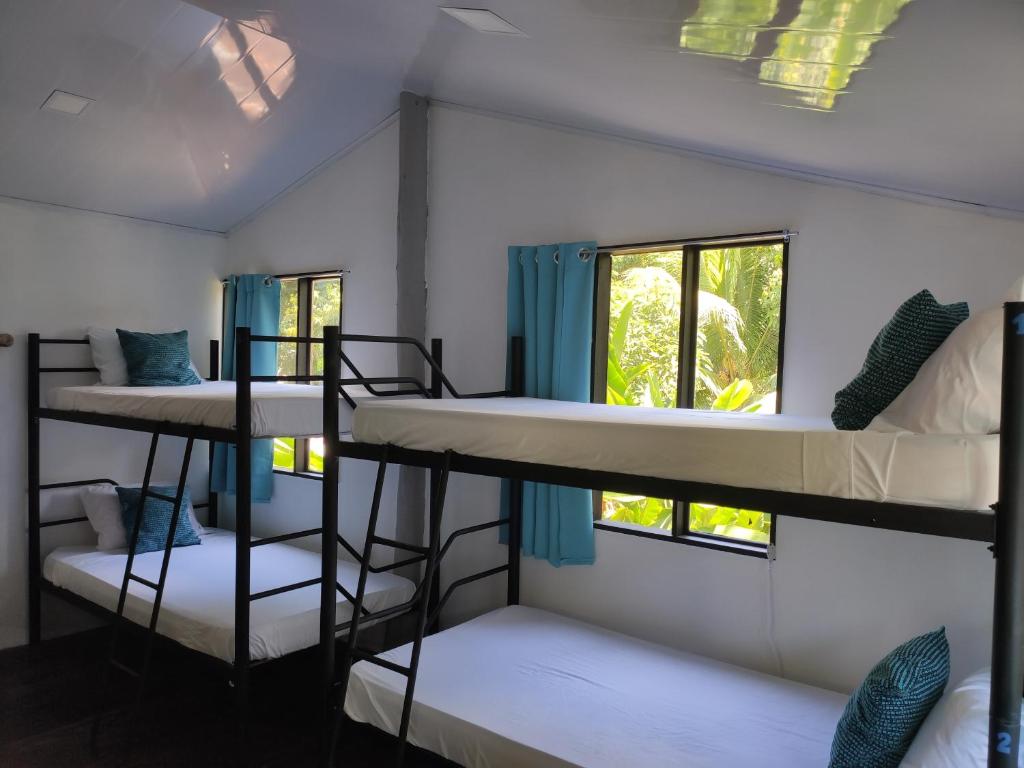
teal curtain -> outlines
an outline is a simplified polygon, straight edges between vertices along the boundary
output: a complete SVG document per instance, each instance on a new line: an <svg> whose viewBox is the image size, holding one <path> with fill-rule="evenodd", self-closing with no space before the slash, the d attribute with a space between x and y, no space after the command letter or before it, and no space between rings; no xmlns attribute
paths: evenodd
<svg viewBox="0 0 1024 768"><path fill-rule="evenodd" d="M226 281L224 295L224 323L222 347L221 379L235 380L235 328L249 326L253 335L279 335L281 282L268 275L252 274L229 277ZM273 439L252 440L252 501L259 503L270 502L273 490ZM211 486L214 491L236 494L235 445L215 444L211 481ZM273 375L277 373L277 343L258 343L252 345L252 375Z"/></svg>
<svg viewBox="0 0 1024 768"><path fill-rule="evenodd" d="M536 246L513 246L508 249L508 275L507 322L508 336L522 336L524 340L524 360L525 396L579 402L590 402L595 259L581 252L596 248L594 241ZM524 482L522 542L523 554L547 560L554 566L594 563L593 500L589 490Z"/></svg>

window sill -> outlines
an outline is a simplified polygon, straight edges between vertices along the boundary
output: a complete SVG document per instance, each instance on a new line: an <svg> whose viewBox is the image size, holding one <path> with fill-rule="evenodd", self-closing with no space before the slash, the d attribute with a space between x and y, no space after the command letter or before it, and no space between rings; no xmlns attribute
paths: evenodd
<svg viewBox="0 0 1024 768"><path fill-rule="evenodd" d="M300 472L275 468L273 472L277 475L292 477L322 482L324 476L320 473L310 472Z"/></svg>
<svg viewBox="0 0 1024 768"><path fill-rule="evenodd" d="M598 530L607 531L668 542L756 557L768 560L770 549L768 545L764 545L738 541L731 541L720 538L691 533L683 536L673 536L670 532L603 521L594 521L594 528Z"/></svg>

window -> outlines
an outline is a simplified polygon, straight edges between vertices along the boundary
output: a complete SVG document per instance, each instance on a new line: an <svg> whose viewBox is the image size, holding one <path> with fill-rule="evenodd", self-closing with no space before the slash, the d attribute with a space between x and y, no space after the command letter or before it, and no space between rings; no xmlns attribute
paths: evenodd
<svg viewBox="0 0 1024 768"><path fill-rule="evenodd" d="M342 296L342 278L337 272L313 275L281 278L281 303L279 335L286 336L322 337L324 326L340 325ZM323 472L324 447L322 438L274 438L274 468L280 472ZM322 375L324 367L322 346L287 342L278 344L278 375Z"/></svg>
<svg viewBox="0 0 1024 768"><path fill-rule="evenodd" d="M594 401L621 406L684 407L722 411L777 412L780 401L786 275L787 239L782 237L758 240L714 238L713 244L626 248L599 254L597 268L597 306L595 330ZM774 540L772 515L758 511L717 506L697 499L669 500L607 492L595 494L595 522L600 527L668 537L708 546L763 554Z"/></svg>

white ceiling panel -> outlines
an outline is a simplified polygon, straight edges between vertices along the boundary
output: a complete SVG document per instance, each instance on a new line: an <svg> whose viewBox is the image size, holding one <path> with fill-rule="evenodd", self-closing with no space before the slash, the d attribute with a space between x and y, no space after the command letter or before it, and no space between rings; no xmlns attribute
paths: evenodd
<svg viewBox="0 0 1024 768"><path fill-rule="evenodd" d="M446 101L592 129L774 166L1020 212L1024 210L1024 6L1016 0L772 0L491 0L476 2L522 30L526 36L486 34L471 29L424 0L203 0L194 4L165 0L12 0L0 5L0 194L220 231L227 230L328 158L366 133L395 110L403 87ZM39 109L55 89L95 100L78 117Z"/></svg>

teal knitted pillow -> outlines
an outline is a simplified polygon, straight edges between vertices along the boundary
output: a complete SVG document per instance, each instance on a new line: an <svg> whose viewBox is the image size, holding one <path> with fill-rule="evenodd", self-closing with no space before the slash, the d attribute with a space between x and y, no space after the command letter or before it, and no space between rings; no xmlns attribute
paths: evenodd
<svg viewBox="0 0 1024 768"><path fill-rule="evenodd" d="M943 627L935 631L913 639L897 648L874 667L860 686L852 695L838 724L832 746L829 768L895 768L900 764L921 724L940 697L948 681L950 671L949 648Z"/></svg>
<svg viewBox="0 0 1024 768"><path fill-rule="evenodd" d="M928 290L923 290L903 303L873 341L861 370L851 382L836 394L832 420L836 428L844 430L862 430L897 397L913 379L922 365L952 332L969 314L968 305L963 302L941 305Z"/></svg>
<svg viewBox="0 0 1024 768"><path fill-rule="evenodd" d="M165 500L147 496L136 549L136 553L141 553L164 550L173 514L173 504ZM199 535L193 528L188 515L187 509L190 502L190 494L186 487L173 539L173 547L196 545L201 543ZM141 488L120 487L115 488L121 505L122 520L129 539L133 530L141 496ZM150 486L151 491L173 498L177 488L170 486Z"/></svg>
<svg viewBox="0 0 1024 768"><path fill-rule="evenodd" d="M169 333L145 333L116 329L126 364L129 386L171 386L199 384L201 380L191 367L188 345L188 334L185 330Z"/></svg>

